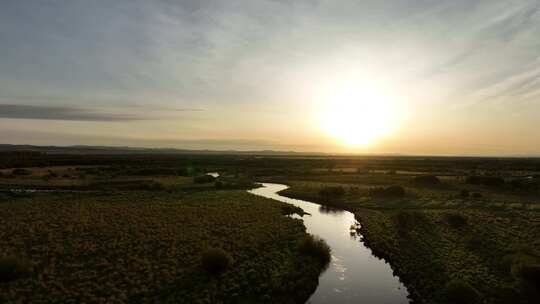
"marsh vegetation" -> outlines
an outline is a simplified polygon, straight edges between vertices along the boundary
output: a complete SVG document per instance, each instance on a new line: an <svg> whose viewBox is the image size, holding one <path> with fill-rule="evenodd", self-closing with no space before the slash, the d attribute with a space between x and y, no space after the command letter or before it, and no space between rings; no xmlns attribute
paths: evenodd
<svg viewBox="0 0 540 304"><path fill-rule="evenodd" d="M256 186L255 182L275 182L290 185L280 194L319 203L332 210L336 207L354 212L365 242L375 254L387 260L405 285L412 299L419 303L530 303L538 298L540 251L540 159L285 156L227 155L59 155L11 153L0 158L0 215L3 220L0 232L0 289L5 300L42 302L87 299L112 302L177 301L187 299L193 303L229 303L302 302L315 290L319 273L324 267L315 242L309 244L302 221L286 215L304 213L293 206L252 196L243 191ZM205 172L220 172L218 179L200 181ZM25 192L12 190L45 190L54 192ZM218 250L208 256L208 250ZM46 293L49 300L40 296Z"/></svg>

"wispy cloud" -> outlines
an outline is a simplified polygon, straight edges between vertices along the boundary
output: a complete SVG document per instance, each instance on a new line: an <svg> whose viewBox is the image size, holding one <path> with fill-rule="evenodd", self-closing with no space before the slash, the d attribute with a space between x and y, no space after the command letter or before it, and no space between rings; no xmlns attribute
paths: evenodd
<svg viewBox="0 0 540 304"><path fill-rule="evenodd" d="M0 118L21 119L55 120L80 121L99 121L103 122L122 121L144 120L149 118L138 115L115 113L105 112L89 109L72 107L50 106L1 104L0 107Z"/></svg>
<svg viewBox="0 0 540 304"><path fill-rule="evenodd" d="M455 126L484 121L486 132L496 134L504 113L521 114L525 117L511 122L518 127L535 124L540 113L540 2L536 0L456 0L452 1L380 0L216 1L192 0L176 1L7 1L0 11L0 124L39 129L55 124L49 121L135 122L107 129L99 124L57 124L75 134L117 132L119 137L139 133L151 139L176 132L179 138L244 138L249 139L297 134L298 138L318 134L316 100L321 87L348 80L347 75L361 75L367 86L381 81L410 110L415 130L432 129L434 133L455 132ZM184 144L225 146L266 145L262 143L241 143L187 142ZM444 117L435 128L429 123L433 117ZM291 136L283 141L298 146L297 137ZM6 118L37 120L31 123L10 121ZM299 126L289 128L295 132L282 132L293 121ZM493 116L493 108L498 109L499 117ZM455 109L454 115L448 115L448 109Z"/></svg>
<svg viewBox="0 0 540 304"><path fill-rule="evenodd" d="M170 109L162 108L142 108L137 112L127 114L125 109L115 111L102 109L96 109L76 107L59 106L26 105L4 104L0 104L0 118L15 119L53 120L72 121L116 122L129 121L152 120L165 119L173 117L175 115L167 115L164 113L179 112L200 112L205 109L191 108L174 108Z"/></svg>

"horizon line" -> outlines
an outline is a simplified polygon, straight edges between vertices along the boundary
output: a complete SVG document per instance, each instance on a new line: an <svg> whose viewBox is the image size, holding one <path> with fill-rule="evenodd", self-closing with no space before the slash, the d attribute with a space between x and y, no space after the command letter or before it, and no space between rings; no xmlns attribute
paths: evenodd
<svg viewBox="0 0 540 304"><path fill-rule="evenodd" d="M51 148L74 149L78 148L97 149L109 149L113 150L128 149L133 150L130 152L135 152L138 150L145 150L149 152L161 150L171 150L179 152L199 152L222 153L234 154L234 152L248 154L266 153L285 154L310 155L333 156L371 156L404 157L432 157L449 158L453 157L458 158L540 158L540 155L530 154L495 154L491 155L479 154L435 154L386 152L387 153L339 152L302 151L288 150L284 150L262 149L258 150L248 149L193 149L185 148L161 147L128 146L122 145L117 146L113 145L47 145L25 144L18 144L0 143L0 152L9 152L11 151L4 151L1 147L9 146L14 147L21 147L23 146L41 148ZM25 151L23 150L13 150L12 152Z"/></svg>

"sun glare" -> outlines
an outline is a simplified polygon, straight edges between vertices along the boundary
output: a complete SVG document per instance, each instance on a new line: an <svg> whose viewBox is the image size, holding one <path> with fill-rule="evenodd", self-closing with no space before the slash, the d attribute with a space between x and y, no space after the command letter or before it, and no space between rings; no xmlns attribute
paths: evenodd
<svg viewBox="0 0 540 304"><path fill-rule="evenodd" d="M356 84L338 87L325 94L320 119L320 125L324 132L341 143L348 146L365 146L370 144L386 135L393 130L396 124L396 106L394 100L382 90L374 87Z"/></svg>

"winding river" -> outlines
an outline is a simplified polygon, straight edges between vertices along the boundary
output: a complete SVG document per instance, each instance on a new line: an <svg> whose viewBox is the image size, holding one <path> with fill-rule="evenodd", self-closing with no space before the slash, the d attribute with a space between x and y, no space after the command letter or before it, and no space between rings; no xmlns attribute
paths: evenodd
<svg viewBox="0 0 540 304"><path fill-rule="evenodd" d="M288 198L277 193L289 187L281 184L262 183L263 187L248 191L253 194L295 205L301 208L310 214L303 217L304 224L307 228L307 232L320 237L326 241L332 249L332 259L328 268L320 277L318 288L307 302L312 304L325 303L337 304L346 303L391 304L409 303L407 290L397 277L395 277L389 264L373 255L370 249L364 245L360 235L351 234L350 229L351 225L357 225L354 215L350 212L337 209L329 209L320 205L306 201Z"/></svg>

